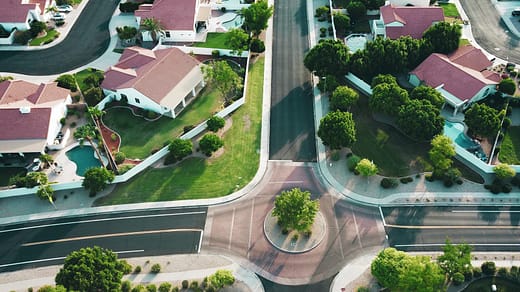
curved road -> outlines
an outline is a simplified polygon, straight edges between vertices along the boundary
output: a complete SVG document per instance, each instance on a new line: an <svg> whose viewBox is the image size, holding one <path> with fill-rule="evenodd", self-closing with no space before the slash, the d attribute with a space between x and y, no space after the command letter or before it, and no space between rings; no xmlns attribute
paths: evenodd
<svg viewBox="0 0 520 292"><path fill-rule="evenodd" d="M492 4L490 0L460 0L465 12L469 18L471 23L473 36L478 44L488 52L504 60L508 60L513 63L520 64L520 50L519 39L511 33L508 30L494 6Z"/></svg>
<svg viewBox="0 0 520 292"><path fill-rule="evenodd" d="M8 72L32 75L50 75L63 73L82 66L95 60L105 52L110 43L109 22L120 0L90 0L84 9L65 39L57 45L47 49L31 51L0 51L0 72Z"/></svg>

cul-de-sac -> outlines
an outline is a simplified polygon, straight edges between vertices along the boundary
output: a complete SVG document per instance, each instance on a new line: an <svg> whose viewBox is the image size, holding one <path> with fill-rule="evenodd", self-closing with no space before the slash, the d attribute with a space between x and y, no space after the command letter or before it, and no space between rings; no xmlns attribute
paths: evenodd
<svg viewBox="0 0 520 292"><path fill-rule="evenodd" d="M216 291L239 292L439 292L520 291L520 0L0 0L0 291L33 292L207 292Z"/></svg>

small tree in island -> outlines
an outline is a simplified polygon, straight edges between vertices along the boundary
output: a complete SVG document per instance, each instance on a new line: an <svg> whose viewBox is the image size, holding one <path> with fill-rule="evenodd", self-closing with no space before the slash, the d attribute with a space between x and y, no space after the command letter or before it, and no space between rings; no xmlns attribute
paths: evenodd
<svg viewBox="0 0 520 292"><path fill-rule="evenodd" d="M303 191L299 188L295 188L291 190L281 192L279 196L276 197L275 202L275 207L272 214L278 219L278 223L281 227L284 233L294 230L298 232L305 232L306 234L310 234L312 225L313 225L315 217L319 209L319 200L311 200L309 191Z"/></svg>

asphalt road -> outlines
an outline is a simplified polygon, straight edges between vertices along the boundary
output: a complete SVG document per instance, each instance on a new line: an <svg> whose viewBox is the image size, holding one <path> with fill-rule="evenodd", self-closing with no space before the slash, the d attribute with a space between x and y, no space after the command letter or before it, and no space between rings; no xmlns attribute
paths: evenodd
<svg viewBox="0 0 520 292"><path fill-rule="evenodd" d="M9 72L26 74L31 75L51 75L69 71L89 63L93 61L103 54L109 46L110 36L108 28L109 22L120 0L90 0L84 9L66 38L60 43L55 46L44 50L30 51L0 51L0 72Z"/></svg>
<svg viewBox="0 0 520 292"><path fill-rule="evenodd" d="M520 207L480 207L413 207L381 208L385 218L385 229L388 235L390 245L405 251L441 251L447 237L454 243L466 243L472 245L475 251L520 251Z"/></svg>
<svg viewBox="0 0 520 292"><path fill-rule="evenodd" d="M490 0L460 0L461 3L466 13L470 20L472 28L472 32L476 42L488 52L502 59L510 61L520 65L520 48L519 39L509 32Z"/></svg>
<svg viewBox="0 0 520 292"><path fill-rule="evenodd" d="M306 0L293 0L289 1L275 1L273 47L270 131L270 160L316 161L316 152L313 107L313 97L310 83L311 75L303 64L304 55L308 50L308 32L306 8Z"/></svg>
<svg viewBox="0 0 520 292"><path fill-rule="evenodd" d="M150 210L134 212L128 212L109 215L91 216L41 221L33 223L3 226L0 231L0 272L62 263L65 256L73 251L83 247L97 245L118 252L120 257L130 257L152 255L187 253L198 253L200 242L206 219L207 208L184 208L180 209Z"/></svg>

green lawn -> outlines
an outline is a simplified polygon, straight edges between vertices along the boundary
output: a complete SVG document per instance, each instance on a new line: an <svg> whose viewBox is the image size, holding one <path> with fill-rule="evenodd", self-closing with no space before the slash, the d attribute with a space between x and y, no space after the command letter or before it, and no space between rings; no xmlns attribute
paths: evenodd
<svg viewBox="0 0 520 292"><path fill-rule="evenodd" d="M198 42L199 43L194 43L194 47L212 48L219 49L232 49L224 43L226 42L228 36L227 33L208 33L207 35L206 42L202 43Z"/></svg>
<svg viewBox="0 0 520 292"><path fill-rule="evenodd" d="M470 44L470 41L467 39L463 39L462 37L459 41L459 47L465 46Z"/></svg>
<svg viewBox="0 0 520 292"><path fill-rule="evenodd" d="M21 167L0 167L0 186L7 186L10 178L15 176L16 175L21 173L25 175L27 171L25 168Z"/></svg>
<svg viewBox="0 0 520 292"><path fill-rule="evenodd" d="M456 7L455 4L451 3L439 3L439 6L442 7L445 17L451 17L456 18L460 16Z"/></svg>
<svg viewBox="0 0 520 292"><path fill-rule="evenodd" d="M107 205L142 202L210 198L227 195L241 188L250 181L258 169L260 140L264 61L262 57L250 68L247 92L247 102L232 115L232 126L224 135L224 152L220 157L209 160L198 158L189 158L173 168L149 169L129 182L120 185L108 196L96 201L96 205Z"/></svg>
<svg viewBox="0 0 520 292"><path fill-rule="evenodd" d="M51 42L59 36L59 32L53 29L49 31L48 30L46 35L42 37L33 39L29 42L30 47L31 46L39 46L43 44L46 44Z"/></svg>
<svg viewBox="0 0 520 292"><path fill-rule="evenodd" d="M360 19L355 22L351 29L353 33L369 33L371 32L370 23L369 21L375 18L368 16Z"/></svg>
<svg viewBox="0 0 520 292"><path fill-rule="evenodd" d="M515 127L511 126L508 130L507 134L505 135L500 147L499 158L500 162L509 164L516 165L520 164L520 127L516 126Z"/></svg>
<svg viewBox="0 0 520 292"><path fill-rule="evenodd" d="M88 85L84 83L84 80L89 76L93 74L97 75L100 79L104 78L104 72L100 70L97 70L93 68L88 68L74 74L75 79L78 84L79 88L83 94L84 94L87 89L89 89Z"/></svg>

